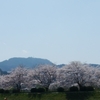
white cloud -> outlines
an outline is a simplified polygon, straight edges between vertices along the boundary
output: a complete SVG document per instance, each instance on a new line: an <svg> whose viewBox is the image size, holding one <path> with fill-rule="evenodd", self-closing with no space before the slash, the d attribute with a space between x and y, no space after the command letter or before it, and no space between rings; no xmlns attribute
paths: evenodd
<svg viewBox="0 0 100 100"><path fill-rule="evenodd" d="M27 53L29 52L26 50L22 50L22 52L26 54Z"/></svg>

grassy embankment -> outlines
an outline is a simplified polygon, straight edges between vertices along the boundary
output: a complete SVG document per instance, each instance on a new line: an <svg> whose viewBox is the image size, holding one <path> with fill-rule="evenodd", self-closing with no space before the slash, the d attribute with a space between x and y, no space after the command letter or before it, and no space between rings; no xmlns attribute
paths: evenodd
<svg viewBox="0 0 100 100"><path fill-rule="evenodd" d="M78 92L74 93L76 92L71 93L67 92L69 93L64 93L66 92L62 93L53 92L51 93L36 94L24 93L14 94L0 94L0 100L4 100L5 97L7 97L7 100L100 100L100 92Z"/></svg>

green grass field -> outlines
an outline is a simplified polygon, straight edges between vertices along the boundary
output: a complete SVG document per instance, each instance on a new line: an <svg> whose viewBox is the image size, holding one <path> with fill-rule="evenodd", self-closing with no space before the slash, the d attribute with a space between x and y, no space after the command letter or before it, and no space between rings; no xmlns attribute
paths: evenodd
<svg viewBox="0 0 100 100"><path fill-rule="evenodd" d="M64 93L66 92L62 93L52 92L50 93L36 94L25 93L21 93L17 94L19 93L13 94L0 94L0 100L4 100L5 96L7 99L8 100L100 100L100 92L80 92L74 93L76 92L72 93L74 92L70 93L72 92L68 93L70 92Z"/></svg>

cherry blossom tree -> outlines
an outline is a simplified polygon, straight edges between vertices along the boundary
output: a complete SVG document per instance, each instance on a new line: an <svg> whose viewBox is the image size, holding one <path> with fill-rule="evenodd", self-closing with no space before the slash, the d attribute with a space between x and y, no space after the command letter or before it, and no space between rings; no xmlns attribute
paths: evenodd
<svg viewBox="0 0 100 100"><path fill-rule="evenodd" d="M21 86L24 82L25 84L27 73L27 69L22 66L20 66L18 67L13 70L12 70L10 74L5 76L5 81L6 79L5 83L7 87L11 87L15 88L19 90L21 89Z"/></svg>
<svg viewBox="0 0 100 100"><path fill-rule="evenodd" d="M74 85L77 85L81 90L81 87L85 86L89 86L98 87L100 88L100 68L98 67L92 67L88 65L90 64L84 64L78 61L74 61L70 63L64 66L65 67L57 68L56 66L50 65L42 65L33 69L27 69L22 66L20 66L11 71L9 74L5 75L0 75L0 88L8 89L13 88L15 88L19 90L24 88L28 88L31 89L33 87L42 86L48 88L50 88L52 90L57 88L60 87L68 88Z"/></svg>
<svg viewBox="0 0 100 100"><path fill-rule="evenodd" d="M33 80L36 80L37 82L37 84L41 85L47 88L49 88L50 84L54 83L56 80L56 69L58 69L54 66L50 65L44 65L42 66L42 65L38 67L39 68L34 69L33 76Z"/></svg>
<svg viewBox="0 0 100 100"><path fill-rule="evenodd" d="M93 78L93 83L94 87L99 88L100 88L100 67L96 67L92 69L92 73L93 75L92 80ZM95 71L94 72L94 70L95 70Z"/></svg>
<svg viewBox="0 0 100 100"><path fill-rule="evenodd" d="M64 84L64 83L69 86L71 86L77 84L79 88L80 88L87 85L91 85L95 84L95 83L94 79L97 77L94 78L95 74L95 69L94 69L87 64L81 64L83 63L76 61L74 61L64 67L60 69L57 76L58 76L58 80L59 82Z"/></svg>
<svg viewBox="0 0 100 100"><path fill-rule="evenodd" d="M6 88L5 82L6 80L5 76L7 75L0 75L0 87L1 89Z"/></svg>

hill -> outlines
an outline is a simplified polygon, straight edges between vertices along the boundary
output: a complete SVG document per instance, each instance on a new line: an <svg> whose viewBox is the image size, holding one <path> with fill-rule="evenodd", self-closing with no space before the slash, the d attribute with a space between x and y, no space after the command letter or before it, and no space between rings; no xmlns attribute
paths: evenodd
<svg viewBox="0 0 100 100"><path fill-rule="evenodd" d="M27 68L32 68L36 67L40 65L50 64L51 65L56 65L55 64L50 61L46 59L39 58L35 58L29 57L28 58L14 57L15 58L11 58L7 60L5 60L1 62L0 63L0 73L5 73L5 71L10 71L10 70L15 68L21 65ZM100 65L98 64L88 64L92 67L100 67ZM60 68L66 65L67 64L59 64L58 66L57 64L56 66Z"/></svg>
<svg viewBox="0 0 100 100"><path fill-rule="evenodd" d="M2 71L0 68L0 75L4 75L8 73L6 71Z"/></svg>
<svg viewBox="0 0 100 100"><path fill-rule="evenodd" d="M17 57L19 58L15 57L13 58L8 59L10 60L5 60L1 62L0 63L0 69L4 71L10 71L10 70L15 68L19 66L20 65L21 65L27 68L33 68L39 65L43 65L48 64L52 65L53 63L50 61L46 59L36 58L29 57L27 58L23 58Z"/></svg>

